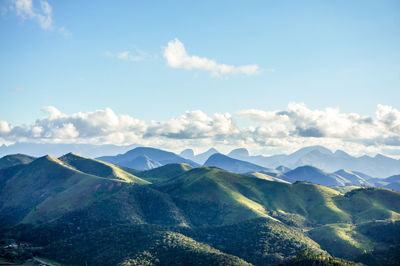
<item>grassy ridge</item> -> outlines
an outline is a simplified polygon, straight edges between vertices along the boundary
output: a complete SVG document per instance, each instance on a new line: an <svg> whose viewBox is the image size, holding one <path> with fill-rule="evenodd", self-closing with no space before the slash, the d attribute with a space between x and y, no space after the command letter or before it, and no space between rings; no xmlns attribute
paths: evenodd
<svg viewBox="0 0 400 266"><path fill-rule="evenodd" d="M77 170L85 173L101 177L118 180L131 183L146 184L150 183L116 166L109 163L104 162L93 159L87 158L83 156L72 153L69 153L59 158L59 159L66 164L73 167Z"/></svg>

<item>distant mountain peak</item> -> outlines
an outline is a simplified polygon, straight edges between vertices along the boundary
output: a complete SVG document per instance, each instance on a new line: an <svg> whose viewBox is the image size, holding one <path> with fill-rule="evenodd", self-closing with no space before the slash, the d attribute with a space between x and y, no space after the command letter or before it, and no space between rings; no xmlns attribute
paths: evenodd
<svg viewBox="0 0 400 266"><path fill-rule="evenodd" d="M239 148L232 150L228 155L228 156L235 157L248 157L249 155L249 151L245 148Z"/></svg>
<svg viewBox="0 0 400 266"><path fill-rule="evenodd" d="M305 166L300 166L293 170L294 171L302 170L313 171L326 173L324 171L318 168L311 165L303 165Z"/></svg>
<svg viewBox="0 0 400 266"><path fill-rule="evenodd" d="M281 172L281 173L285 173L291 170L293 170L283 165L281 165L275 168L275 169Z"/></svg>
<svg viewBox="0 0 400 266"><path fill-rule="evenodd" d="M120 154L116 156L105 156L97 158L99 160L105 161L113 164L138 170L146 170L158 167L164 165L172 163L186 163L194 167L199 166L198 164L189 159L186 159L172 152L166 151L159 149L148 147L137 147L123 154Z"/></svg>
<svg viewBox="0 0 400 266"><path fill-rule="evenodd" d="M236 173L244 173L253 172L266 171L271 170L261 166L245 161L229 157L229 156L220 153L216 153L212 155L208 158L208 159L204 164L204 166L215 166L222 169Z"/></svg>
<svg viewBox="0 0 400 266"><path fill-rule="evenodd" d="M194 156L194 152L193 149L188 148L188 149L183 150L180 154L181 156L185 158L190 159L194 158L195 154Z"/></svg>
<svg viewBox="0 0 400 266"><path fill-rule="evenodd" d="M53 161L57 162L58 160L57 158L51 155L47 155L40 157L35 161Z"/></svg>
<svg viewBox="0 0 400 266"><path fill-rule="evenodd" d="M37 158L28 155L17 153L18 154L13 154L7 155L1 158L0 159L0 169L9 167L21 164L26 164L31 162Z"/></svg>
<svg viewBox="0 0 400 266"><path fill-rule="evenodd" d="M377 154L373 157L376 159L392 159L388 157L378 153L379 154Z"/></svg>
<svg viewBox="0 0 400 266"><path fill-rule="evenodd" d="M81 155L74 152L70 152L66 154L61 157L75 157L84 158L88 158L86 157Z"/></svg>
<svg viewBox="0 0 400 266"><path fill-rule="evenodd" d="M316 146L310 146L299 149L297 152L294 153L306 153L313 152L317 151L324 154L329 154L329 155L333 154L331 150L319 145L314 145Z"/></svg>

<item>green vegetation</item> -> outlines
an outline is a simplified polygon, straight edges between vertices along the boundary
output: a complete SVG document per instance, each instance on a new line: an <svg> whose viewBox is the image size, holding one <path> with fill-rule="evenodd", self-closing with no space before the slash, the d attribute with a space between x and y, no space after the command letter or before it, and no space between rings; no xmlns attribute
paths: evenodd
<svg viewBox="0 0 400 266"><path fill-rule="evenodd" d="M370 265L373 266L377 265L392 266L397 266L399 265L400 257L400 245L390 246L392 247L385 249L381 249L379 248L375 250L362 255L356 260L366 265Z"/></svg>
<svg viewBox="0 0 400 266"><path fill-rule="evenodd" d="M136 174L138 176L152 183L155 183L164 181L171 178L179 176L185 173L191 169L193 168L189 165L184 163L173 163L175 164L170 164L149 170L140 172Z"/></svg>
<svg viewBox="0 0 400 266"><path fill-rule="evenodd" d="M0 169L0 239L13 239L22 249L4 251L3 260L11 263L28 261L33 255L67 264L108 265L112 264L131 265L184 264L272 265L278 263L312 265L351 265L351 263L330 256L378 265L374 257L388 257L383 261L390 264L397 258L395 253L400 242L400 193L385 189L369 188L357 188L343 194L337 190L307 182L286 183L259 173L246 175L231 173L215 167L192 168L185 164L173 164L142 172L135 171L70 153L58 159L51 156L40 157L31 162ZM306 248L306 253L298 253Z"/></svg>
<svg viewBox="0 0 400 266"><path fill-rule="evenodd" d="M88 234L80 235L52 244L39 251L40 255L54 259L62 263L81 265L114 265L121 263L124 265L141 265L145 264L152 265L156 264L167 265L173 264L176 265L249 265L245 261L235 256L226 254L206 244L200 243L191 238L179 233L171 231L161 227L143 225L141 226L120 226L96 231Z"/></svg>
<svg viewBox="0 0 400 266"><path fill-rule="evenodd" d="M331 188L336 190L342 193L346 193L351 191L355 189L360 189L361 187L359 186L350 185L346 186L335 186L331 187Z"/></svg>
<svg viewBox="0 0 400 266"><path fill-rule="evenodd" d="M290 183L282 179L268 175L263 173L257 172L253 172L248 174L248 175L252 176L269 181L275 181L289 184Z"/></svg>
<svg viewBox="0 0 400 266"><path fill-rule="evenodd" d="M0 159L0 169L1 169L18 165L23 164L27 164L31 162L36 158L34 157L22 154L14 154L12 155L8 155L1 158Z"/></svg>
<svg viewBox="0 0 400 266"><path fill-rule="evenodd" d="M93 175L110 179L114 179L126 182L133 183L143 184L147 184L150 182L145 181L130 173L116 166L109 163L104 162L88 158L73 153L69 153L59 158L59 160L81 172Z"/></svg>
<svg viewBox="0 0 400 266"><path fill-rule="evenodd" d="M352 262L329 256L322 254L317 254L314 252L306 249L301 251L295 256L296 257L283 261L285 262L280 263L279 266L290 266L294 265L299 266L342 266L363 265L361 264L357 264Z"/></svg>
<svg viewBox="0 0 400 266"><path fill-rule="evenodd" d="M357 223L375 220L396 219L400 219L400 200L399 202L400 192L397 192L385 189L369 188L363 188L359 189L353 190L344 195L344 197L336 197L335 202L339 208L353 216L353 222Z"/></svg>
<svg viewBox="0 0 400 266"><path fill-rule="evenodd" d="M351 259L355 259L365 253L370 252L378 248L381 249L388 249L392 245L398 244L400 240L400 221L384 220L386 221L375 221L363 223L357 225L345 224L333 224L327 225L311 230L310 233L311 238L320 244L322 248L326 250L333 255L343 258Z"/></svg>
<svg viewBox="0 0 400 266"><path fill-rule="evenodd" d="M322 248L326 250L331 254L338 257L349 259L353 259L359 256L365 252L371 250L375 244L369 239L360 233L356 231L356 226L349 224L337 223L339 224L335 224L325 225L320 227L312 230L309 233L312 239L313 239L320 244Z"/></svg>

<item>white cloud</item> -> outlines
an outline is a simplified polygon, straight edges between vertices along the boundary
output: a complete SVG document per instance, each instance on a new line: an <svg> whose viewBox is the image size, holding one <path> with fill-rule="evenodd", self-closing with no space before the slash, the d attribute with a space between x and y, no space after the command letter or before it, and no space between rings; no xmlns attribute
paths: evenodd
<svg viewBox="0 0 400 266"><path fill-rule="evenodd" d="M226 75L239 74L252 75L258 73L260 70L259 66L254 64L252 65L244 65L235 67L235 66L217 63L215 60L188 54L183 44L178 39L174 39L169 42L167 46L164 50L163 56L167 61L168 66L175 68L181 68L189 70L194 69L198 69L207 71L211 72L215 76L221 76Z"/></svg>
<svg viewBox="0 0 400 266"><path fill-rule="evenodd" d="M268 111L250 109L238 112L239 116L255 121L263 123L258 129L264 132L271 132L272 135L288 135L304 137L317 137L340 138L356 139L373 138L380 136L383 133L379 121L375 121L370 117L364 117L354 113L340 113L339 109L331 108L327 108L324 110L309 110L306 105L302 103L291 103L285 111Z"/></svg>
<svg viewBox="0 0 400 266"><path fill-rule="evenodd" d="M400 111L390 106L382 105L378 105L378 108L376 114L379 120L384 126L386 129L395 134L400 134Z"/></svg>
<svg viewBox="0 0 400 266"><path fill-rule="evenodd" d="M150 123L147 131L145 137L160 136L179 139L187 139L210 138L218 136L227 136L239 133L230 114L214 114L214 116L210 117L200 110L196 111L188 111L180 117L171 119L165 122L157 122L153 121Z"/></svg>
<svg viewBox="0 0 400 266"><path fill-rule="evenodd" d="M105 54L107 57L111 57L116 58L120 60L132 62L136 62L141 61L151 56L145 52L141 50L136 49L134 53L130 51L126 51L115 53L109 52L111 51L106 51Z"/></svg>
<svg viewBox="0 0 400 266"><path fill-rule="evenodd" d="M0 120L0 136L4 136L8 134L11 130L11 128L8 122L6 121L4 121Z"/></svg>
<svg viewBox="0 0 400 266"><path fill-rule="evenodd" d="M46 1L40 0L39 7L35 7L33 0L11 0L12 5L10 9L15 10L16 15L20 17L24 20L29 20L36 21L40 26L44 30L56 30L60 33L66 36L70 35L70 32L64 27L58 27L54 26L53 21L53 11L51 5Z"/></svg>
<svg viewBox="0 0 400 266"><path fill-rule="evenodd" d="M10 143L18 141L40 142L112 144L133 144L153 146L179 151L189 146L204 149L214 146L222 151L237 147L244 146L252 151L266 154L288 152L292 152L304 146L315 145L323 145L333 150L341 149L354 155L372 154L380 152L389 154L397 151L400 144L400 111L394 107L381 105L377 106L376 117L361 116L355 113L343 113L334 108L326 108L322 110L312 110L302 103L292 103L284 110L262 110L252 109L239 111L234 115L227 113L217 113L209 115L200 110L188 111L181 115L164 121L153 121L147 122L128 115L116 114L112 109L108 108L91 112L81 112L70 114L65 114L53 106L42 107L46 115L26 125L12 125L6 121L0 121L0 141L4 143ZM249 126L241 127L236 124L235 117L248 120Z"/></svg>

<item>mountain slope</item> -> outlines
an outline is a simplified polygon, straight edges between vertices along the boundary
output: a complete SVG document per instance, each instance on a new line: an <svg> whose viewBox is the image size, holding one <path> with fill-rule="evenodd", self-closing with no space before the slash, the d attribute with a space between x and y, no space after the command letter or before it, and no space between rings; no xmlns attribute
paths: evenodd
<svg viewBox="0 0 400 266"><path fill-rule="evenodd" d="M64 263L80 265L88 264L93 265L116 265L120 263L124 265L230 265L251 265L243 260L235 256L226 254L206 244L200 243L185 235L162 228L151 226L120 226L113 228L108 228L89 233L83 236L79 235L51 245L40 251L41 256L45 256ZM108 252L103 252L105 248Z"/></svg>
<svg viewBox="0 0 400 266"><path fill-rule="evenodd" d="M229 154L226 155L232 158L239 158L248 157L249 155L249 151L247 149L243 148L233 149Z"/></svg>
<svg viewBox="0 0 400 266"><path fill-rule="evenodd" d="M117 167L69 153L61 158L76 167L71 166L60 160L51 156L42 157L27 165L11 167L0 171L0 210L2 214L0 218L0 225L9 226L20 224L26 224L39 225L45 223L49 223L58 228L68 228L68 231L76 232L76 228L95 228L109 226L114 224L144 223L149 222L157 224L187 225L186 221L178 209L168 196L147 186L148 182L124 172ZM84 173L75 168L79 168L86 171L97 172L105 177Z"/></svg>
<svg viewBox="0 0 400 266"><path fill-rule="evenodd" d="M104 162L92 159L73 153L69 153L59 158L59 160L72 167L84 173L101 177L113 179L133 183L143 184L147 184L150 182L145 181L130 173L129 173L118 167L109 163Z"/></svg>
<svg viewBox="0 0 400 266"><path fill-rule="evenodd" d="M343 151L339 150L334 152L322 146L312 146L302 148L295 152L290 154L280 154L269 156L258 155L256 156L251 156L243 149L237 149L232 151L229 155L233 158L245 161L268 168L275 168L281 165L284 165L293 169L302 166L309 165L323 170L329 172L334 172L343 169L349 169L354 173L367 180L369 176L377 177L381 177L381 178L400 173L400 161L383 155L378 154L374 157L366 156L358 157L354 157ZM365 176L360 173L365 173Z"/></svg>
<svg viewBox="0 0 400 266"><path fill-rule="evenodd" d="M2 222L11 222L16 223L22 220L31 210L60 192L67 190L76 185L89 180L93 180L97 179L96 177L80 172L54 157L50 156L45 156L35 160L29 164L21 166L13 173L2 171L0 182L1 183L0 198L0 209L2 213Z"/></svg>
<svg viewBox="0 0 400 266"><path fill-rule="evenodd" d="M323 171L317 168L310 166L302 166L297 168L286 173L282 179L292 182L299 181L304 181L313 183L325 186L344 186L347 184L351 184L351 182L345 178L335 174L330 174Z"/></svg>
<svg viewBox="0 0 400 266"><path fill-rule="evenodd" d="M351 182L352 185L359 186L373 186L364 178L363 178L361 174L358 174L358 172L354 172L349 170L341 169L341 170L334 172L334 174L340 176L345 179Z"/></svg>
<svg viewBox="0 0 400 266"><path fill-rule="evenodd" d="M312 184L301 183L291 184L270 181L250 176L236 174L213 167L203 167L193 169L178 177L164 183L156 184L156 188L170 195L179 208L184 211L193 224L225 224L260 217L276 217L284 219L290 219L288 213L305 217L311 222L324 223L342 221L350 221L351 217L336 206L333 198L341 194L332 189Z"/></svg>
<svg viewBox="0 0 400 266"><path fill-rule="evenodd" d="M8 155L1 158L0 161L0 169L9 167L21 164L26 164L31 162L36 158L34 157L23 154L11 154L13 155Z"/></svg>
<svg viewBox="0 0 400 266"><path fill-rule="evenodd" d="M195 161L195 155L193 150L191 149L186 149L182 151L179 155L184 158L194 161Z"/></svg>
<svg viewBox="0 0 400 266"><path fill-rule="evenodd" d="M186 164L170 164L143 172L124 170L117 166L70 153L57 159L51 156L41 157L27 164L20 164L0 170L0 239L13 239L24 248L37 255L67 264L140 264L184 264L188 262L210 264L240 264L273 265L296 254L301 250L308 249L324 254L326 250L337 256L356 259L360 254L399 243L398 237L400 216L400 193L386 189L370 188L355 189L345 194L324 186L303 182L288 183L263 173L239 174L208 166L193 168ZM313 177L319 180L337 182L338 175L328 174L311 166L294 170L303 179Z"/></svg>
<svg viewBox="0 0 400 266"><path fill-rule="evenodd" d="M211 155L208 159L204 164L204 166L213 166L218 167L227 171L238 173L258 172L263 171L269 171L270 169L265 168L248 162L235 159L229 157L225 155L218 153Z"/></svg>
<svg viewBox="0 0 400 266"><path fill-rule="evenodd" d="M144 179L153 183L156 182L161 182L171 178L176 177L192 169L192 167L186 164L182 163L177 163L179 164L170 164L149 170L140 172L136 174L138 176Z"/></svg>
<svg viewBox="0 0 400 266"><path fill-rule="evenodd" d="M338 150L334 153L327 149L321 146L312 146L303 148L294 153L287 155L276 155L268 157L265 157L262 166L271 167L276 167L281 164L282 164L291 168L295 168L300 166L309 165L322 169L325 171L332 172L342 169L348 169L354 172L359 172L364 173L370 176L379 177L384 177L400 173L400 161L395 159L384 156L379 154L374 157L367 156L357 157L352 156L343 151ZM361 176L365 179L367 177Z"/></svg>
<svg viewBox="0 0 400 266"><path fill-rule="evenodd" d="M172 163L185 163L193 167L199 166L198 164L190 160L181 157L171 152L169 152L158 149L146 147L139 147L122 154L114 156L105 156L97 158L98 160L108 162L114 164L139 170L146 170Z"/></svg>
<svg viewBox="0 0 400 266"><path fill-rule="evenodd" d="M400 191L400 175L396 175L385 178L372 178L368 180L370 184L371 183L377 187L385 188L393 190Z"/></svg>
<svg viewBox="0 0 400 266"><path fill-rule="evenodd" d="M210 148L210 149L204 152L197 155L195 155L194 161L201 165L202 165L206 162L208 158L214 154L219 153L215 148Z"/></svg>
<svg viewBox="0 0 400 266"><path fill-rule="evenodd" d="M291 183L289 182L284 180L267 174L258 172L252 172L247 174L250 176L253 176L258 178L270 181L273 181L285 183Z"/></svg>

